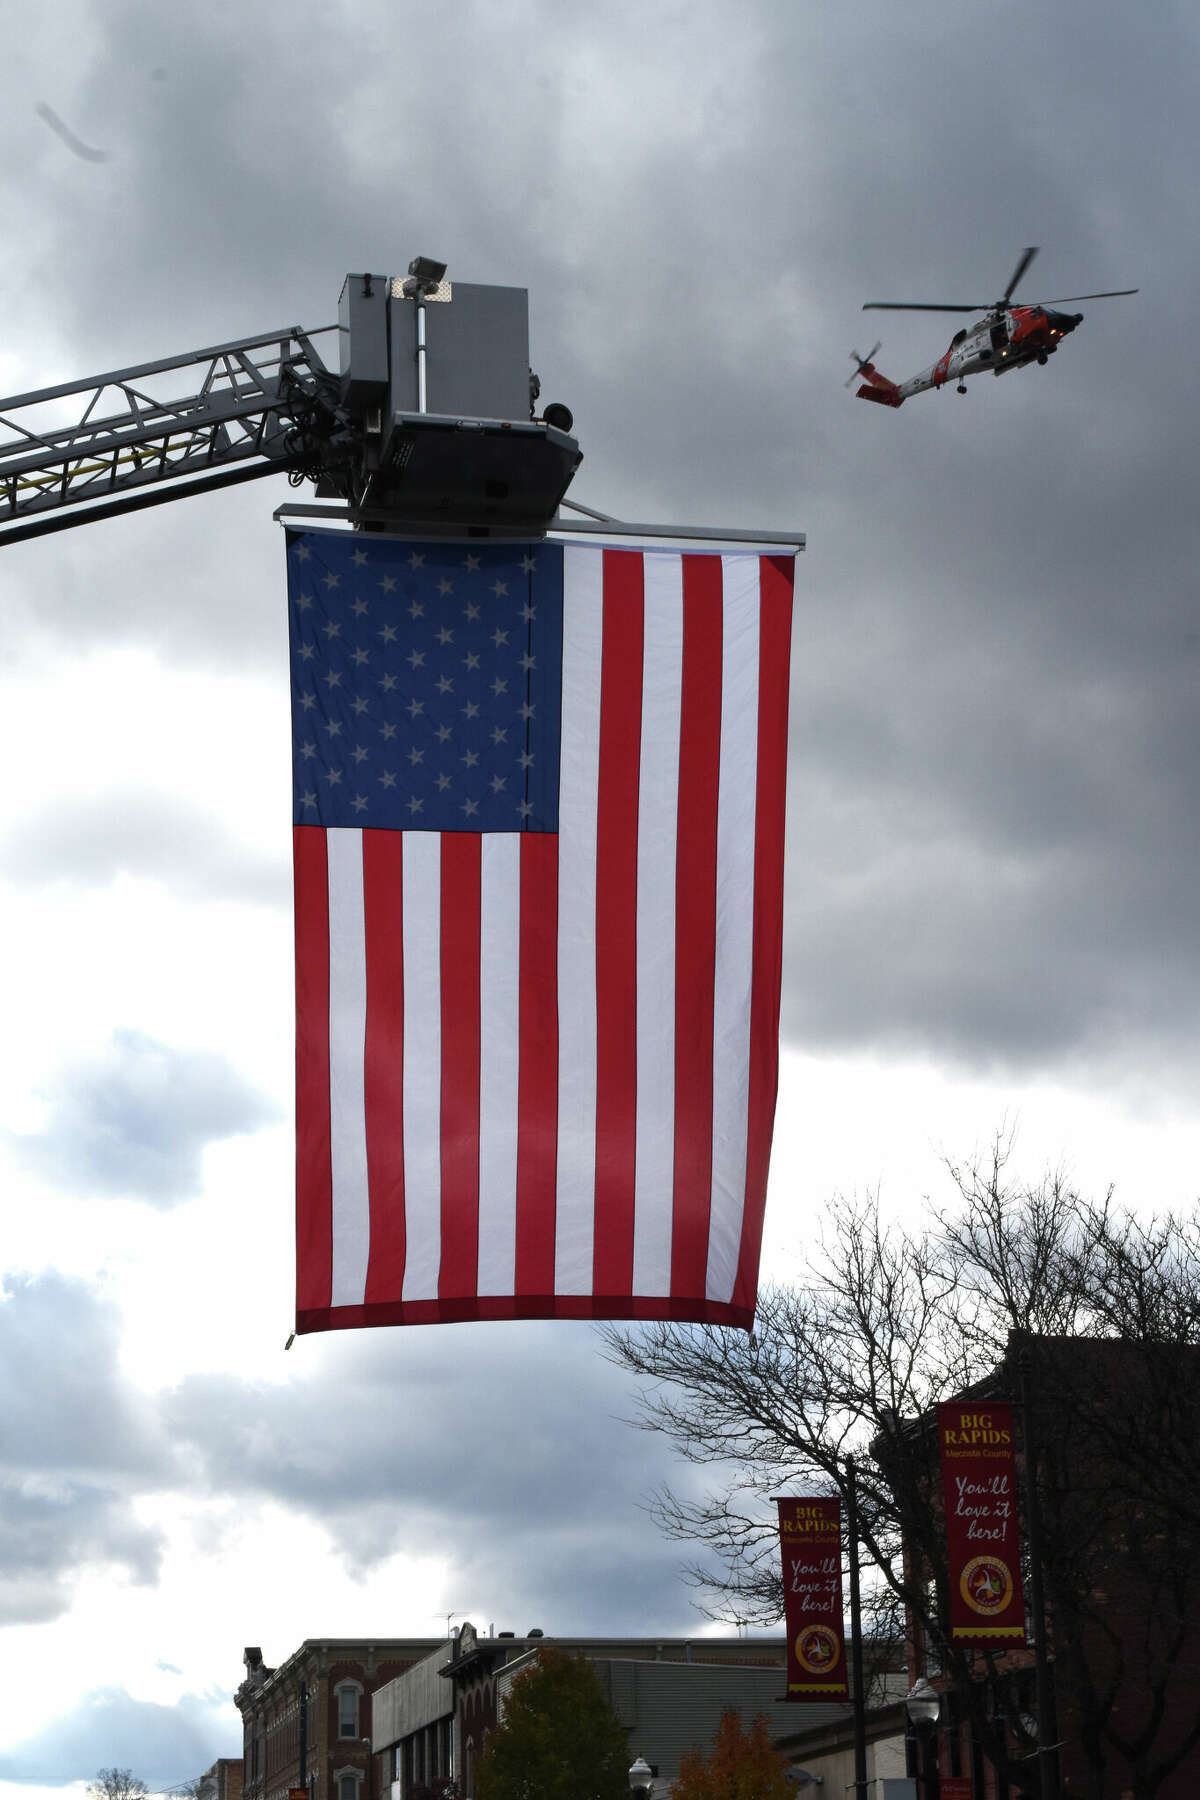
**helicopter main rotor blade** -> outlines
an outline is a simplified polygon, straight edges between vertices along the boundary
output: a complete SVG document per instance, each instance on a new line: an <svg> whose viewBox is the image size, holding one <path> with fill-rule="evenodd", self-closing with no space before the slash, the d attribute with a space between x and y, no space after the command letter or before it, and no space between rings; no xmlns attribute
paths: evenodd
<svg viewBox="0 0 1200 1800"><path fill-rule="evenodd" d="M1002 304L1008 304L1017 286L1022 279L1038 251L1038 247L1027 247L1023 252L1012 277L1003 295Z"/></svg>
<svg viewBox="0 0 1200 1800"><path fill-rule="evenodd" d="M1077 296L1059 297L1042 303L1045 305L1065 304L1074 301L1087 300L1104 297L1117 297L1135 294L1141 290L1135 288L1127 290L1112 290Z"/></svg>
<svg viewBox="0 0 1200 1800"><path fill-rule="evenodd" d="M983 302L959 305L919 303L879 302L863 303L863 310L879 309L898 310L915 310L939 312L976 312L989 310L989 303Z"/></svg>

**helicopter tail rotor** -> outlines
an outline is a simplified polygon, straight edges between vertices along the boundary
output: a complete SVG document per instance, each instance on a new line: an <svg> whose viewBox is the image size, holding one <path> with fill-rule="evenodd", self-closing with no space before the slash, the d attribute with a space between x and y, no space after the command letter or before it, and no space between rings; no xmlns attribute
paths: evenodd
<svg viewBox="0 0 1200 1800"><path fill-rule="evenodd" d="M855 350L850 351L850 358L855 363L856 367L844 384L847 389L857 380L863 377L868 377L874 373L873 364L873 359L881 347L881 341L877 341L864 358Z"/></svg>
<svg viewBox="0 0 1200 1800"><path fill-rule="evenodd" d="M847 388L857 379L861 378L863 384L858 388L856 397L862 398L895 408L904 403L899 387L875 368L873 360L881 345L877 342L865 359L852 350L851 356L857 367L845 384Z"/></svg>

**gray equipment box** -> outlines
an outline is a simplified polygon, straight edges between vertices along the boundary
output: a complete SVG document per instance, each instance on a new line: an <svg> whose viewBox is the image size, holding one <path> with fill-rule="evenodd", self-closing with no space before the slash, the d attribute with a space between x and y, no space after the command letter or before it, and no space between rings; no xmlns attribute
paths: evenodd
<svg viewBox="0 0 1200 1800"><path fill-rule="evenodd" d="M442 281L437 292L420 302L395 291L403 283L395 281L390 301L391 407L394 414L420 411L469 419L526 420L530 417L528 295L525 289ZM418 306L424 313L426 382L425 407L420 407L418 389Z"/></svg>

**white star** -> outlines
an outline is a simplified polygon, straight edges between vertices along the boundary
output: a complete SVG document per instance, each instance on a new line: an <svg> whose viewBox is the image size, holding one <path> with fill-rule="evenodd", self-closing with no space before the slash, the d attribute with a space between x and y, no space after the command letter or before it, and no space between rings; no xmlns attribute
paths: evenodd
<svg viewBox="0 0 1200 1800"><path fill-rule="evenodd" d="M410 555L409 562L410 569L415 570L424 565L425 559L424 554L415 551Z"/></svg>
<svg viewBox="0 0 1200 1800"><path fill-rule="evenodd" d="M421 602L414 600L408 609L409 615L414 621L424 615L425 610L424 606Z"/></svg>
<svg viewBox="0 0 1200 1800"><path fill-rule="evenodd" d="M534 703L526 702L518 709L521 717L527 722L534 716L535 710Z"/></svg>
<svg viewBox="0 0 1200 1800"><path fill-rule="evenodd" d="M472 553L468 553L465 559L465 567L468 572L474 572L478 570L480 566L480 557Z"/></svg>
<svg viewBox="0 0 1200 1800"><path fill-rule="evenodd" d="M536 658L531 654L527 652L520 660L522 669L529 673L536 665Z"/></svg>
<svg viewBox="0 0 1200 1800"><path fill-rule="evenodd" d="M406 659L410 665L414 670L423 665L425 658L425 652L414 649Z"/></svg>
<svg viewBox="0 0 1200 1800"><path fill-rule="evenodd" d="M468 768L473 767L478 763L479 759L478 754L472 751L467 751L461 759Z"/></svg>
<svg viewBox="0 0 1200 1800"><path fill-rule="evenodd" d="M527 800L518 803L518 809L523 819L528 819L533 810L532 803Z"/></svg>
<svg viewBox="0 0 1200 1800"><path fill-rule="evenodd" d="M341 783L341 771L337 769L331 769L327 771L327 778L331 785L336 785Z"/></svg>
<svg viewBox="0 0 1200 1800"><path fill-rule="evenodd" d="M379 634L385 644L396 641L397 635L397 629L392 625L387 625L381 629Z"/></svg>
<svg viewBox="0 0 1200 1800"><path fill-rule="evenodd" d="M360 667L367 663L369 659L368 654L365 649L359 648L353 654L352 659L356 666Z"/></svg>
<svg viewBox="0 0 1200 1800"><path fill-rule="evenodd" d="M536 558L533 554L527 553L522 560L522 568L526 573L530 573L534 571L536 567Z"/></svg>
<svg viewBox="0 0 1200 1800"><path fill-rule="evenodd" d="M336 737L341 735L342 726L339 721L334 720L327 722L326 727L329 735Z"/></svg>
<svg viewBox="0 0 1200 1800"><path fill-rule="evenodd" d="M353 560L355 566L360 567L365 566L368 560L367 553L362 549L354 551Z"/></svg>
<svg viewBox="0 0 1200 1800"><path fill-rule="evenodd" d="M297 545L295 553L298 560L303 562L309 560L311 556L311 549L306 545L302 543Z"/></svg>
<svg viewBox="0 0 1200 1800"><path fill-rule="evenodd" d="M310 709L316 705L315 696L310 693L306 693L300 696L300 704L306 710Z"/></svg>
<svg viewBox="0 0 1200 1800"><path fill-rule="evenodd" d="M468 719L478 716L479 708L477 703L468 701L461 710Z"/></svg>
<svg viewBox="0 0 1200 1800"><path fill-rule="evenodd" d="M439 643L444 646L453 641L453 631L446 627L442 627L437 634Z"/></svg>
<svg viewBox="0 0 1200 1800"><path fill-rule="evenodd" d="M534 761L534 754L526 750L519 756L518 761L521 768L526 770L531 767Z"/></svg>
<svg viewBox="0 0 1200 1800"><path fill-rule="evenodd" d="M473 670L478 668L480 664L480 658L476 653L470 652L463 659L465 667L469 670Z"/></svg>
<svg viewBox="0 0 1200 1800"><path fill-rule="evenodd" d="M367 805L367 801L364 797L356 795L353 802L353 808L357 814L366 809Z"/></svg>
<svg viewBox="0 0 1200 1800"><path fill-rule="evenodd" d="M509 633L498 628L492 635L492 641L497 649L508 642Z"/></svg>
<svg viewBox="0 0 1200 1800"><path fill-rule="evenodd" d="M423 712L423 702L415 698L410 701L407 711L414 719Z"/></svg>
<svg viewBox="0 0 1200 1800"><path fill-rule="evenodd" d="M437 778L437 786L439 790L443 792L452 785L451 778L448 774L442 773Z"/></svg>
<svg viewBox="0 0 1200 1800"><path fill-rule="evenodd" d="M361 617L369 611L367 602L359 596L353 603L352 610L356 617Z"/></svg>
<svg viewBox="0 0 1200 1800"><path fill-rule="evenodd" d="M392 772L386 771L379 778L381 783L386 789L390 789L395 785L396 777Z"/></svg>
<svg viewBox="0 0 1200 1800"><path fill-rule="evenodd" d="M493 792L498 794L506 787L506 778L496 774L492 779L490 784Z"/></svg>
<svg viewBox="0 0 1200 1800"><path fill-rule="evenodd" d="M527 622L534 620L536 617L536 607L530 603L526 603L521 610L521 618Z"/></svg>
<svg viewBox="0 0 1200 1800"><path fill-rule="evenodd" d="M424 751L414 746L408 753L408 759L413 766L423 763Z"/></svg>
<svg viewBox="0 0 1200 1800"><path fill-rule="evenodd" d="M315 793L310 791L305 793L302 797L302 804L315 807L317 803L317 797Z"/></svg>
<svg viewBox="0 0 1200 1800"><path fill-rule="evenodd" d="M340 624L336 621L330 620L323 628L324 632L331 640L340 636Z"/></svg>
<svg viewBox="0 0 1200 1800"><path fill-rule="evenodd" d="M508 583L498 578L492 588L493 593L498 597L506 596L508 591Z"/></svg>
<svg viewBox="0 0 1200 1800"><path fill-rule="evenodd" d="M315 650L313 646L308 644L300 645L299 654L302 660L308 661L312 659L315 654Z"/></svg>
<svg viewBox="0 0 1200 1800"><path fill-rule="evenodd" d="M508 682L497 676L491 685L491 690L494 696L498 697L507 691Z"/></svg>
<svg viewBox="0 0 1200 1800"><path fill-rule="evenodd" d="M353 703L353 710L356 716L360 716L368 711L368 702L362 696L358 696Z"/></svg>
<svg viewBox="0 0 1200 1800"><path fill-rule="evenodd" d="M464 609L464 616L470 621L479 619L481 615L479 606L472 602L467 605Z"/></svg>
<svg viewBox="0 0 1200 1800"><path fill-rule="evenodd" d="M477 803L469 799L463 803L462 809L468 818L478 811Z"/></svg>
<svg viewBox="0 0 1200 1800"><path fill-rule="evenodd" d="M315 745L310 741L304 743L300 748L300 753L304 758L309 758L315 755Z"/></svg>
<svg viewBox="0 0 1200 1800"><path fill-rule="evenodd" d="M386 575L380 579L380 586L384 592L390 593L394 591L396 587L396 578L390 575Z"/></svg>
<svg viewBox="0 0 1200 1800"><path fill-rule="evenodd" d="M439 592L443 597L453 592L453 582L443 576L438 582Z"/></svg>
<svg viewBox="0 0 1200 1800"><path fill-rule="evenodd" d="M391 723L386 723L381 728L381 734L386 740L390 740L395 737L396 731L396 726Z"/></svg>
<svg viewBox="0 0 1200 1800"><path fill-rule="evenodd" d="M356 746L353 752L353 758L356 764L358 764L367 759L369 753L365 747L360 746Z"/></svg>
<svg viewBox="0 0 1200 1800"><path fill-rule="evenodd" d="M331 670L326 674L324 678L327 684L332 688L339 687L341 682L341 673L336 670Z"/></svg>
<svg viewBox="0 0 1200 1800"><path fill-rule="evenodd" d="M506 729L496 726L491 733L491 739L493 743L497 745L506 741Z"/></svg>
<svg viewBox="0 0 1200 1800"><path fill-rule="evenodd" d="M390 674L386 674L379 682L381 689L385 692L391 692L397 685L396 678Z"/></svg>
<svg viewBox="0 0 1200 1800"><path fill-rule="evenodd" d="M444 724L437 729L436 735L439 741L443 743L449 740L452 735L451 728Z"/></svg>
<svg viewBox="0 0 1200 1800"><path fill-rule="evenodd" d="M447 676L442 676L436 684L438 691L443 695L449 692L453 691L453 682Z"/></svg>
<svg viewBox="0 0 1200 1800"><path fill-rule="evenodd" d="M300 611L306 611L310 609L313 603L312 598L308 593L301 593L297 598L296 604Z"/></svg>
<svg viewBox="0 0 1200 1800"><path fill-rule="evenodd" d="M329 570L325 575L323 579L326 586L331 589L337 588L340 584L340 576Z"/></svg>
<svg viewBox="0 0 1200 1800"><path fill-rule="evenodd" d="M423 800L416 796L412 796L407 804L411 813L415 814L422 810L423 804Z"/></svg>

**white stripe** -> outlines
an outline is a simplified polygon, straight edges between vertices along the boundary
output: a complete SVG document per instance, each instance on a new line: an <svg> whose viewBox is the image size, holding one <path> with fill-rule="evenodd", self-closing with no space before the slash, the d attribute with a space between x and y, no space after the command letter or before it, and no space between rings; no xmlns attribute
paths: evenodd
<svg viewBox="0 0 1200 1800"><path fill-rule="evenodd" d="M721 740L718 806L716 893L716 956L714 1009L713 1173L706 1291L708 1299L728 1303L736 1279L744 1208L747 1148L757 769L760 574L757 556L738 555L722 557L723 601Z"/></svg>
<svg viewBox="0 0 1200 1800"><path fill-rule="evenodd" d="M441 837L436 832L404 832L402 917L404 982L403 1140L404 1144L406 1255L402 1297L405 1301L437 1298L441 1251L441 905Z"/></svg>
<svg viewBox="0 0 1200 1800"><path fill-rule="evenodd" d="M364 1299L370 1239L364 1084L364 1063L367 995L363 893L362 832L356 829L337 828L327 831L329 926L330 1021L329 1025L332 1204L331 1229L331 1306L360 1305Z"/></svg>
<svg viewBox="0 0 1200 1800"><path fill-rule="evenodd" d="M675 903L683 633L682 558L670 554L644 558L645 611L637 857L637 1027L635 1195L633 1293L642 1297L670 1293L674 1165L675 1059Z"/></svg>
<svg viewBox="0 0 1200 1800"><path fill-rule="evenodd" d="M567 545L563 552L563 658L559 820L558 1018L559 1072L555 1261L556 1294L590 1294L593 1275L597 1054L596 1031L596 849L602 636L603 552L597 548Z"/></svg>
<svg viewBox="0 0 1200 1800"><path fill-rule="evenodd" d="M484 1296L514 1292L515 1260L519 1051L520 834L484 834L481 857L479 1217L478 1222L478 1292Z"/></svg>

